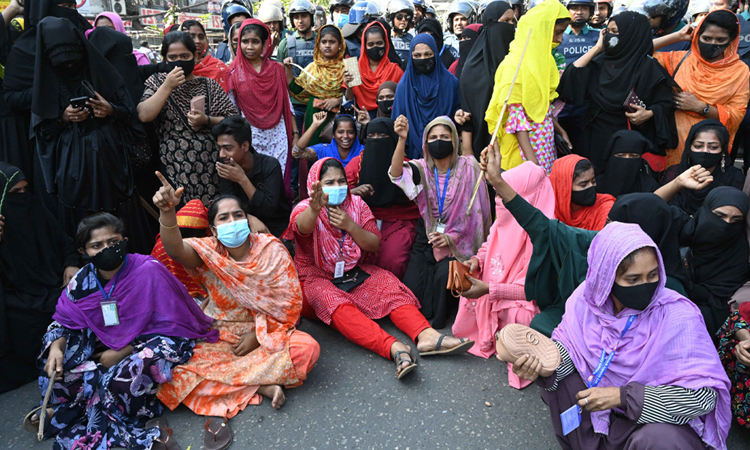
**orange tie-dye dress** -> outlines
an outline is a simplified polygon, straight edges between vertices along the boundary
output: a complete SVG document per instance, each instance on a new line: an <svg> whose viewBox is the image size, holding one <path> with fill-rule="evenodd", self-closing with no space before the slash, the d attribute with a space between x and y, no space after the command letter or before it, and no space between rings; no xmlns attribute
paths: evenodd
<svg viewBox="0 0 750 450"><path fill-rule="evenodd" d="M310 336L294 329L302 308L302 294L296 270L290 256L280 241L269 235L251 234L249 254L242 262L231 259L224 247L213 237L186 240L203 260L204 265L190 273L207 289L209 301L204 313L215 320L213 327L221 332L218 343L197 342L190 362L173 369L173 381L162 385L156 396L173 411L181 402L199 415L232 417L249 404L259 404L261 399L256 390L262 385L300 385L319 356L319 346ZM244 356L236 356L232 349L244 334L252 331L256 332L260 347Z"/></svg>

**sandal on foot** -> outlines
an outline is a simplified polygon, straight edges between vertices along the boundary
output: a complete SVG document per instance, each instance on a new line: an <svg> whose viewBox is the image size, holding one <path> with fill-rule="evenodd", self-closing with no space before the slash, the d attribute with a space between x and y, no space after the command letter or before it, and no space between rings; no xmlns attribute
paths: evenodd
<svg viewBox="0 0 750 450"><path fill-rule="evenodd" d="M474 345L474 341L459 338L460 344L451 348L443 350L440 350L444 338L448 337L450 336L442 334L439 338L437 342L434 350L419 353L420 356L425 356L442 355L446 356L453 355L462 354L466 352Z"/></svg>
<svg viewBox="0 0 750 450"><path fill-rule="evenodd" d="M23 421L23 428L27 431L33 433L38 433L39 425L34 425L31 420L34 415L40 413L42 407L40 406L30 411L25 417ZM47 408L47 412L45 416L45 420L47 421L47 425L51 422L51 417L55 411L53 408Z"/></svg>
<svg viewBox="0 0 750 450"><path fill-rule="evenodd" d="M504 361L513 364L522 356L527 354L532 355L539 359L542 365L542 369L539 375L543 377L548 377L558 368L561 358L558 348L552 340L530 327L519 324L509 324L496 333L496 349L498 357Z"/></svg>
<svg viewBox="0 0 750 450"><path fill-rule="evenodd" d="M204 445L205 450L225 450L232 444L232 432L229 426L227 418L215 417L209 417L205 424ZM210 427L211 422L220 423L220 425L215 427L215 430Z"/></svg>
<svg viewBox="0 0 750 450"><path fill-rule="evenodd" d="M145 426L147 428L151 428L155 427L160 429L160 436L155 439L152 445L152 450L179 450L180 448L178 443L172 438L173 430L170 428L166 418L162 416L157 418L150 419Z"/></svg>
<svg viewBox="0 0 750 450"><path fill-rule="evenodd" d="M410 362L410 364L399 371L396 375L397 379L401 379L418 367L417 363L414 360L412 356L410 351L396 351L394 358L393 358L396 364L397 370L399 369L404 362Z"/></svg>
<svg viewBox="0 0 750 450"><path fill-rule="evenodd" d="M28 431L33 432L37 432L38 441L41 442L44 438L45 427L50 424L52 417L55 412L55 408L48 408L49 401L50 399L55 381L54 377L49 380L48 386L41 406L32 411L24 417L23 427ZM35 412L39 412L39 423L36 428L31 422L31 418Z"/></svg>

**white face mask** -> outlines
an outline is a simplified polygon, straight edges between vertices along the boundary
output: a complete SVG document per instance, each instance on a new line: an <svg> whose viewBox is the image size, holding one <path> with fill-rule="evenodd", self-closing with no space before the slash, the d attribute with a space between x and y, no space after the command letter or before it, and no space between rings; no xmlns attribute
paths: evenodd
<svg viewBox="0 0 750 450"><path fill-rule="evenodd" d="M341 29L344 25L348 24L348 14L334 13L332 15L332 20L335 25Z"/></svg>

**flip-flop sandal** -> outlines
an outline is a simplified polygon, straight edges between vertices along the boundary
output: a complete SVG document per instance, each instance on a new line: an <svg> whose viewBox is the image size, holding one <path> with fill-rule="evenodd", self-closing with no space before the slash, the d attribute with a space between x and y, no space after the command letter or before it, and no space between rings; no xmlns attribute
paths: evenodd
<svg viewBox="0 0 750 450"><path fill-rule="evenodd" d="M456 355L465 353L474 345L474 341L470 340L466 340L462 338L459 338L460 344L451 348L443 350L440 350L444 338L448 337L450 336L442 334L439 338L437 342L434 350L425 352L420 352L419 355L422 356L432 356L441 355L445 356Z"/></svg>
<svg viewBox="0 0 750 450"><path fill-rule="evenodd" d="M542 369L539 375L543 377L548 377L557 369L561 361L561 357L558 348L550 338L527 326L516 324L509 324L496 333L496 349L498 357L504 361L513 364L522 356L527 354L532 355L539 359L542 365Z"/></svg>
<svg viewBox="0 0 750 450"><path fill-rule="evenodd" d="M36 408L26 415L23 422L23 428L28 431L32 432L37 432L38 441L41 442L44 438L44 432L45 428L51 421L52 416L55 412L55 408L48 408L48 404L51 396L55 380L53 377L50 381L41 406ZM39 411L39 424L35 427L31 422L31 417Z"/></svg>
<svg viewBox="0 0 750 450"><path fill-rule="evenodd" d="M405 361L411 363L410 365L405 367L396 375L397 379L401 379L410 373L418 367L412 356L410 351L397 351L394 356L394 360L396 364L397 370ZM405 353L406 357L402 357Z"/></svg>
<svg viewBox="0 0 750 450"><path fill-rule="evenodd" d="M232 444L232 432L229 426L227 418L217 417L209 417L205 424L206 433L204 435L204 448L207 450L225 450ZM210 427L212 421L218 422L221 421L220 426L215 430Z"/></svg>
<svg viewBox="0 0 750 450"><path fill-rule="evenodd" d="M173 430L170 428L166 418L162 416L163 417L154 418L148 421L145 426L147 428L158 427L161 433L159 437L155 439L152 445L152 450L179 450L180 448L176 440L172 439Z"/></svg>

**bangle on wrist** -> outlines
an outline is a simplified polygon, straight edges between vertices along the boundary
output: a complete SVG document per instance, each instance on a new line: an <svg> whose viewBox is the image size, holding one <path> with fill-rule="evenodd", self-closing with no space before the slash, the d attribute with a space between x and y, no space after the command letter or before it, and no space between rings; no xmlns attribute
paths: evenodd
<svg viewBox="0 0 750 450"><path fill-rule="evenodd" d="M171 229L178 228L179 224L176 223L174 226L170 226L164 225L162 221L161 222L161 217L159 217L158 221L161 227L165 228L166 229Z"/></svg>

